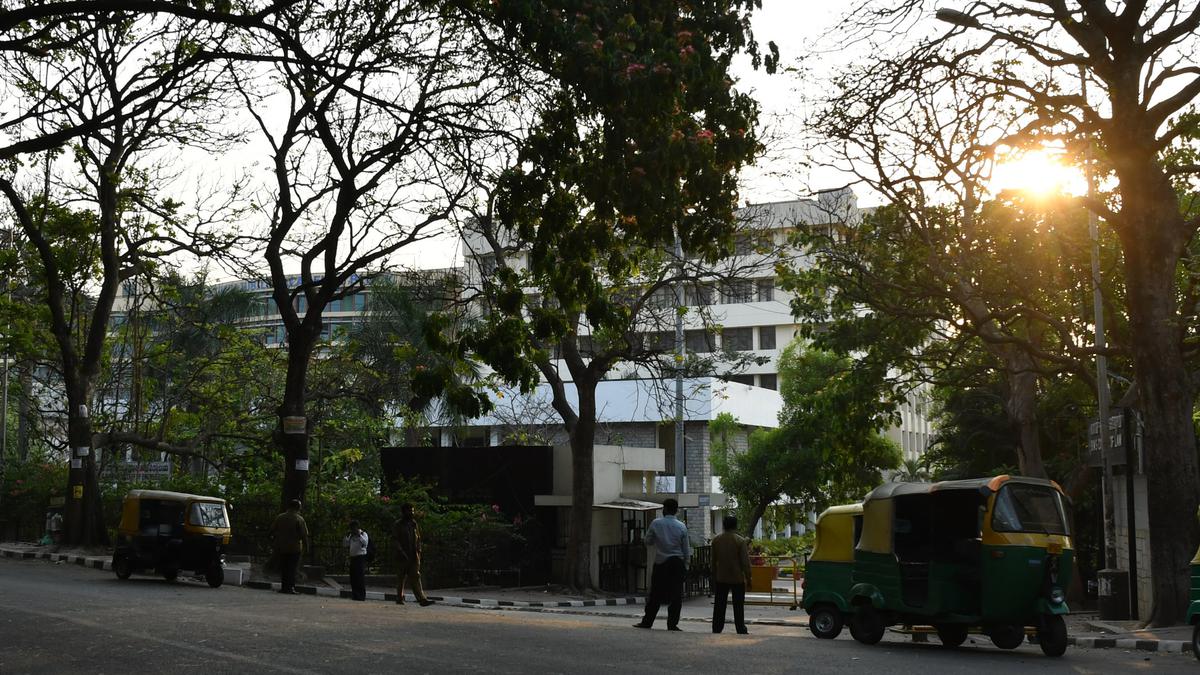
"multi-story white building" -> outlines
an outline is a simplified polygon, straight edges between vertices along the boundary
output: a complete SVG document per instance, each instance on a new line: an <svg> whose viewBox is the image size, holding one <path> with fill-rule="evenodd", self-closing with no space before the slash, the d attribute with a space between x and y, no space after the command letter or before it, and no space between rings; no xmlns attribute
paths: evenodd
<svg viewBox="0 0 1200 675"><path fill-rule="evenodd" d="M653 374L638 366L617 367L598 388L599 427L596 443L665 449L665 468L650 491L680 496L690 530L697 538L706 539L720 529L714 511L725 503L718 476L712 474L708 425L721 412L731 412L747 431L733 440L736 449L744 449L748 432L756 427L775 427L782 404L779 394L779 359L783 349L797 337L799 327L791 313L790 294L778 286L774 264L784 255L793 264L806 264L800 253L787 245L791 233L798 227L841 227L854 224L860 213L849 189L821 194L815 198L747 206L739 212L746 229L737 241L735 277L688 287L684 295L687 307L685 341L688 352L717 354L725 349L757 357L740 371L688 381L685 409L684 486L675 486L674 383L653 379ZM543 385L529 397L504 390L493 395L498 412L469 422L472 444L502 445L518 425L539 428L548 443L564 443L567 437L549 403L551 396L548 385ZM886 433L903 449L905 459L919 457L928 448L932 432L923 395L916 393L900 409L900 424ZM495 270L495 257L481 239L468 236L463 240L466 286ZM647 339L674 340L671 326L649 327ZM509 256L509 263L518 269L525 263L520 252ZM560 363L569 394L574 396L567 369ZM674 304L674 294L668 293L663 302Z"/></svg>

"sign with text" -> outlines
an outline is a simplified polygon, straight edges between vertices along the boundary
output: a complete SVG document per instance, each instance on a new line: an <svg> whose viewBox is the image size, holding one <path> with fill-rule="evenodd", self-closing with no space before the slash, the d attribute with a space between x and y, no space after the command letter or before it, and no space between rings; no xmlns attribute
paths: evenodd
<svg viewBox="0 0 1200 675"><path fill-rule="evenodd" d="M1139 473L1141 472L1140 445L1138 436L1134 431L1136 427L1136 413L1129 410L1120 410L1111 414L1109 418L1108 435L1109 450L1107 455L1112 466L1122 466L1126 464L1129 451L1133 452L1135 464ZM1100 452L1102 442L1099 418L1091 418L1088 427L1088 445L1087 466L1098 467L1103 465Z"/></svg>

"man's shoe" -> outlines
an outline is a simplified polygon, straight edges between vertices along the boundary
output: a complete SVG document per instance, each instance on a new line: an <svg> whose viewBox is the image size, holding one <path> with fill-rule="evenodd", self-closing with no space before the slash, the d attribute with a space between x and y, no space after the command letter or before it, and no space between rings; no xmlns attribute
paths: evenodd
<svg viewBox="0 0 1200 675"><path fill-rule="evenodd" d="M633 624L632 624L634 628L649 629L653 626L650 624L648 624L641 622Z"/></svg>
<svg viewBox="0 0 1200 675"><path fill-rule="evenodd" d="M669 631L682 631L682 629L677 626L668 626L667 629Z"/></svg>
<svg viewBox="0 0 1200 675"><path fill-rule="evenodd" d="M426 607L435 604L435 601L427 599L422 600L418 602L421 607Z"/></svg>
<svg viewBox="0 0 1200 675"><path fill-rule="evenodd" d="M749 632L749 631L745 629L741 629L743 630L737 630L737 634L745 635L750 633Z"/></svg>
<svg viewBox="0 0 1200 675"><path fill-rule="evenodd" d="M301 593L296 589L293 588L288 591L290 594L297 595Z"/></svg>
<svg viewBox="0 0 1200 675"><path fill-rule="evenodd" d="M403 605L406 604L404 599L402 597L395 599L395 604L399 605Z"/></svg>

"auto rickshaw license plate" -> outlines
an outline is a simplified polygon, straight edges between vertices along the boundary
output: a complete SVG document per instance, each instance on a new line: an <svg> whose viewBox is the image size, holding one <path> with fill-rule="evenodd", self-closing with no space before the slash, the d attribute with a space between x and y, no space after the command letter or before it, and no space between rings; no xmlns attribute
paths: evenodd
<svg viewBox="0 0 1200 675"><path fill-rule="evenodd" d="M1061 554L1063 550L1063 545L1059 542L1055 542L1051 541L1053 542L1048 542L1046 548L1048 553L1056 555Z"/></svg>

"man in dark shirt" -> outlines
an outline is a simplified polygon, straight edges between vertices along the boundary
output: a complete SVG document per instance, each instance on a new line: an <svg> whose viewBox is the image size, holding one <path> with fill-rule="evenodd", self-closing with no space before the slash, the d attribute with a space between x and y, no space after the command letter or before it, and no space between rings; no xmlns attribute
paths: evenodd
<svg viewBox="0 0 1200 675"><path fill-rule="evenodd" d="M407 577L412 588L414 596L422 607L435 604L425 596L420 579L420 557L421 547L419 527L415 519L413 504L406 503L401 506L401 518L393 524L393 537L397 552L398 564L396 604L404 604L404 585Z"/></svg>
<svg viewBox="0 0 1200 675"><path fill-rule="evenodd" d="M273 529L275 550L279 557L281 582L280 593L296 594L295 584L297 568L303 551L308 544L309 534L303 517L299 514L301 501L293 499L288 504L287 510L275 519Z"/></svg>

